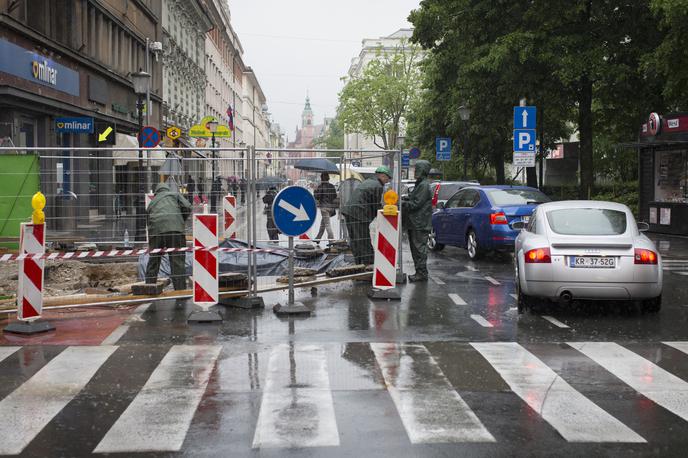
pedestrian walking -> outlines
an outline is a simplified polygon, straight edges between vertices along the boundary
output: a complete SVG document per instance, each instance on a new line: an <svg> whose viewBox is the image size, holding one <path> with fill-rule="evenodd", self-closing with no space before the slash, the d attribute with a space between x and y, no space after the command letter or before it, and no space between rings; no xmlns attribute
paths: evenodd
<svg viewBox="0 0 688 458"><path fill-rule="evenodd" d="M265 205L267 210L266 215L266 226L269 238L273 242L279 241L279 231L276 226L274 220L272 209L272 205L276 196L277 192L277 187L271 186L263 197L263 202Z"/></svg>
<svg viewBox="0 0 688 458"><path fill-rule="evenodd" d="M156 187L155 194L148 208L148 219L149 249L164 248L186 248L185 223L191 213L191 204L177 192L171 191L168 183L159 183ZM176 291L186 289L185 252L175 252L177 253L168 253L172 283ZM162 254L150 254L146 269L146 283L153 284L157 281Z"/></svg>
<svg viewBox="0 0 688 458"><path fill-rule="evenodd" d="M428 281L427 259L428 251L427 243L432 224L431 220L432 214L432 195L428 178L431 167L430 162L423 160L418 160L415 166L415 185L411 193L402 202L402 215L404 220L403 225L407 230L410 247L415 269L415 274L409 276L409 281L414 282Z"/></svg>
<svg viewBox="0 0 688 458"><path fill-rule="evenodd" d="M329 240L334 239L334 234L331 225L331 217L336 216L337 200L337 192L335 186L329 182L330 178L328 173L321 173L321 182L315 190L314 195L321 213L321 222L319 230L316 237L316 241L319 243L322 236L326 230Z"/></svg>
<svg viewBox="0 0 688 458"><path fill-rule="evenodd" d="M377 212L382 206L382 198L384 186L392 179L392 171L384 165L375 169L375 176L367 179L357 186L347 204L343 207L342 212L346 219L346 224L349 237L349 244L357 264L369 265L373 263L374 255L369 229L370 223L377 217Z"/></svg>
<svg viewBox="0 0 688 458"><path fill-rule="evenodd" d="M189 199L189 201L193 201L195 190L196 192L195 182L192 177L191 175L188 175L186 187L188 193Z"/></svg>

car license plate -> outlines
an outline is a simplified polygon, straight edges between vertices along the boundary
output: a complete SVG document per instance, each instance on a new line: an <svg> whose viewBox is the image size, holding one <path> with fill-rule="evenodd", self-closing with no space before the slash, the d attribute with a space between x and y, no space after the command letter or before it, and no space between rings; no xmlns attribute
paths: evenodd
<svg viewBox="0 0 688 458"><path fill-rule="evenodd" d="M573 268L615 268L616 264L616 257L574 256L569 256L569 266Z"/></svg>

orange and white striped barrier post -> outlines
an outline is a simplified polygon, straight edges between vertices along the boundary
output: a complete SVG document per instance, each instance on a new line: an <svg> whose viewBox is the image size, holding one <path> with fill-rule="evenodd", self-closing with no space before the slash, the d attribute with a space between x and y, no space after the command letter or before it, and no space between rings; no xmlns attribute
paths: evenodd
<svg viewBox="0 0 688 458"><path fill-rule="evenodd" d="M203 250L195 250L193 256L193 303L203 309L199 312L193 312L188 318L188 322L206 322L221 321L222 317L216 312L210 311L210 307L217 304L219 300L219 267L217 250L219 246L218 233L218 214L193 214L193 243L195 248L203 248Z"/></svg>
<svg viewBox="0 0 688 458"><path fill-rule="evenodd" d="M384 194L385 207L378 211L376 219L377 235L374 248L374 269L372 283L373 288L369 294L372 299L401 299L400 293L395 289L398 254L398 245L400 225L400 215L396 205L398 198L397 193L391 190Z"/></svg>
<svg viewBox="0 0 688 458"><path fill-rule="evenodd" d="M44 256L45 252L45 216L42 210L45 205L45 196L39 192L32 197L32 205L34 209L32 217L33 223L20 223L20 253L29 256L18 262L17 321L9 324L3 331L24 334L31 334L56 329L47 322L40 319L42 314L43 302L44 269L45 259L33 259L32 255Z"/></svg>
<svg viewBox="0 0 688 458"><path fill-rule="evenodd" d="M223 234L225 239L236 239L237 215L236 197L231 194L227 194L223 200Z"/></svg>

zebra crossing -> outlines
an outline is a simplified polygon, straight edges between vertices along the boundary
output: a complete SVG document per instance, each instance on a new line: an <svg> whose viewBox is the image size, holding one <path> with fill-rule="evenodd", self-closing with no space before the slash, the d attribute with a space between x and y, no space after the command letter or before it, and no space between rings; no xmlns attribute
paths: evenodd
<svg viewBox="0 0 688 458"><path fill-rule="evenodd" d="M673 258L662 258L662 270L675 273L679 275L688 275L688 259Z"/></svg>
<svg viewBox="0 0 688 458"><path fill-rule="evenodd" d="M111 386L110 398L126 397L126 404L120 409L102 410L97 437L91 439L90 453L174 453L191 446L190 429L207 427L202 419L209 409L228 411L228 416L244 423L253 434L240 439L245 450L327 447L345 447L340 426L345 416L365 417L370 409L380 408L367 401L351 402L360 393L380 392L385 403L392 405L410 447L426 444L491 444L506 440L494 418L481 409L481 396L497 393L508 394L567 443L607 443L650 444L652 436L629 419L636 413L632 404L625 416L580 388L580 380L602 372L635 392L645 410L649 404L666 411L676 423L688 422L688 381L684 380L686 372L675 374L625 345L613 342L574 342L531 345L512 342L372 343L322 344L290 342L268 346L246 354L217 344L173 345L160 349L161 355L140 366L120 363L132 359L132 348L113 345L65 347L0 400L0 455L19 455L42 438L41 432L57 421L67 421L60 413L81 398L93 383L108 383L101 374L144 369L135 393L118 393L119 384ZM0 347L0 384L15 365L25 364L22 347ZM669 352L688 366L688 341L649 343L660 352ZM230 395L250 396L252 413L238 412L232 416L233 403L220 401ZM565 360L555 366L542 354L550 347L567 352ZM108 406L108 400L88 399L93 405ZM342 393L350 393L345 405L340 401ZM82 423L84 435L94 432ZM211 432L223 436L222 427ZM59 442L59 437L51 437L52 444ZM74 430L79 424L64 428Z"/></svg>

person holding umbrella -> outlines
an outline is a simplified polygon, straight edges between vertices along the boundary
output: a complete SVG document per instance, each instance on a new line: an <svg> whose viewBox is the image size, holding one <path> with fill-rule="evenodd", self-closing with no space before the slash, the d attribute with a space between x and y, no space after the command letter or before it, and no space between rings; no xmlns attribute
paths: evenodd
<svg viewBox="0 0 688 458"><path fill-rule="evenodd" d="M321 238L325 231L327 231L328 239L330 240L334 239L334 234L331 225L330 218L336 214L336 206L337 194L335 186L329 182L330 178L329 173L321 173L321 182L315 190L314 195L321 213L321 222L319 231L316 237L316 240L319 244Z"/></svg>

